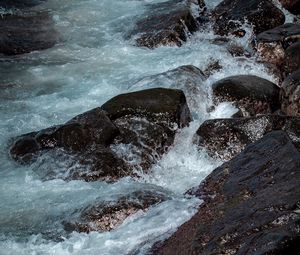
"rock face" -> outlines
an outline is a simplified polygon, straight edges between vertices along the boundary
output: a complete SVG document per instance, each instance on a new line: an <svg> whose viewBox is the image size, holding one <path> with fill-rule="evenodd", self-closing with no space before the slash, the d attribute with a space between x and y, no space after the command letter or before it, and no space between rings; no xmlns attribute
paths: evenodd
<svg viewBox="0 0 300 255"><path fill-rule="evenodd" d="M287 133L298 148L300 148L300 118L296 118L284 116L272 115L267 115L263 116L248 118L224 119L218 119L208 120L203 123L197 131L197 135L199 138L199 145L204 146L213 157L220 158L223 160L230 160L244 149L249 144L256 141L265 135L265 134L274 130L285 130Z"/></svg>
<svg viewBox="0 0 300 255"><path fill-rule="evenodd" d="M216 102L228 101L233 102L241 111L244 117L253 116L257 114L266 114L271 113L275 111L280 108L279 97L279 87L273 83L265 79L256 76L250 75L239 75L225 78L217 82L212 85L213 93Z"/></svg>
<svg viewBox="0 0 300 255"><path fill-rule="evenodd" d="M267 0L251 0L247 1L241 0L232 1L230 0L224 0L216 7L212 14L215 21L214 29L216 33L221 35L234 34L239 36L243 36L245 32L242 28L242 24L247 20L254 28L254 32L257 34L280 25L284 23L285 19L284 15L271 1Z"/></svg>
<svg viewBox="0 0 300 255"><path fill-rule="evenodd" d="M285 133L281 131L276 131L268 134L255 143L250 145L238 156L213 171L200 186L196 192L204 201L197 213L193 218L183 225L166 241L158 248L154 248L152 254L175 255L183 255L200 254L204 255L223 254L246 254L250 255L259 254L299 254L300 250L299 241L299 231L300 213L299 209L300 185L300 154Z"/></svg>
<svg viewBox="0 0 300 255"><path fill-rule="evenodd" d="M5 14L0 16L0 27L1 31L0 40L0 53L7 55L14 55L28 53L33 51L42 50L50 48L54 46L58 40L58 35L54 28L54 24L52 19L48 12L35 12L28 11L21 14Z"/></svg>
<svg viewBox="0 0 300 255"><path fill-rule="evenodd" d="M95 205L89 206L79 211L74 213L75 218L72 221L63 223L66 231L69 232L75 231L80 232L103 231L109 231L116 228L120 225L130 216L140 211L141 212L145 211L151 206L159 203L164 201L168 198L165 194L157 192L152 192L145 190L147 191L138 191L126 196L121 197L118 201L109 201L97 203ZM79 212L79 218L77 216Z"/></svg>
<svg viewBox="0 0 300 255"><path fill-rule="evenodd" d="M300 14L300 1L298 0L280 0L281 3L283 7L289 11L293 14L297 15Z"/></svg>
<svg viewBox="0 0 300 255"><path fill-rule="evenodd" d="M138 20L133 31L130 33L130 37L135 37L137 46L144 46L149 48L153 48L164 45L175 46L181 46L182 42L186 41L190 33L192 33L196 31L198 27L198 23L193 14L190 0L177 0L173 1L169 1L161 3L150 4L146 13L146 17Z"/></svg>
<svg viewBox="0 0 300 255"><path fill-rule="evenodd" d="M181 90L157 88L120 95L111 99L100 108L97 108L79 115L62 125L52 127L20 136L15 141L10 150L11 157L21 163L30 164L43 154L53 150L62 149L68 156L72 156L81 165L85 168L68 167L72 169L64 179L83 179L87 181L106 180L113 180L133 174L133 169L138 167L142 170L147 170L168 148L172 144L178 128L187 126L191 118L184 94Z"/></svg>
<svg viewBox="0 0 300 255"><path fill-rule="evenodd" d="M300 70L298 70L284 80L280 93L281 103L281 109L285 114L293 116L300 116Z"/></svg>

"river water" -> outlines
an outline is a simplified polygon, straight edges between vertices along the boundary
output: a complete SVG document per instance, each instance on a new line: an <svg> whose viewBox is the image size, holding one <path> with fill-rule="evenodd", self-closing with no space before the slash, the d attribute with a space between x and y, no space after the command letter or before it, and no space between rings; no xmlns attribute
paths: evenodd
<svg viewBox="0 0 300 255"><path fill-rule="evenodd" d="M145 12L146 4L164 1L152 0L49 0L37 8L47 9L52 13L57 29L62 36L61 41L53 48L20 56L0 58L0 223L0 255L59 254L98 255L143 254L152 243L168 236L193 215L201 201L195 198L187 198L184 194L187 190L197 185L217 166L222 163L212 159L202 150L193 145L193 135L199 126L205 119L231 116L235 111L234 107L228 103L220 104L211 114L205 110L210 104L209 98L199 103L199 108L193 109L194 120L189 127L178 133L174 145L152 169L149 174L144 174L138 179L124 178L115 183L74 181L66 182L59 178L46 181L40 180L38 172L54 162L45 162L28 166L21 166L11 160L8 154L8 145L11 138L24 133L44 128L67 121L74 116L85 111L102 105L105 101L118 94L137 89L134 84L144 77L164 72L183 65L194 65L203 70L214 59L220 61L223 69L209 77L204 83L208 93L213 82L224 77L237 74L254 74L275 81L262 65L255 63L255 58L233 58L223 46L210 43L216 37L209 29L196 33L180 48L174 47L161 47L154 50L135 47L132 41L124 39L124 35L133 27L135 20ZM110 232L73 233L65 236L60 222L68 217L71 212L95 201L117 199L121 196L140 190L152 190L167 193L170 199L143 212L137 214L127 219L121 226ZM247 46L251 39L251 28L247 28L248 33L244 39L236 39L242 46ZM68 163L55 161L56 167L67 171ZM209 1L208 8L213 8L220 0ZM148 88L145 82L141 87ZM166 87L173 85L165 83Z"/></svg>

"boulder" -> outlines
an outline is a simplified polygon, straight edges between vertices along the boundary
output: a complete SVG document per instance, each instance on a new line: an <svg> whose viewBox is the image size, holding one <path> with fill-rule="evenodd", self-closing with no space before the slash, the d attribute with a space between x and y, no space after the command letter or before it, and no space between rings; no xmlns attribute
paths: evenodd
<svg viewBox="0 0 300 255"><path fill-rule="evenodd" d="M286 78L282 84L281 90L280 91L281 105L281 109L285 114L293 116L300 116L300 70L298 70Z"/></svg>
<svg viewBox="0 0 300 255"><path fill-rule="evenodd" d="M0 40L0 53L7 55L14 55L28 53L34 51L47 49L53 47L57 43L58 39L58 34L54 27L54 23L51 17L48 12L36 12L28 11L26 12L22 12L22 14L4 14L0 16L0 27L1 31Z"/></svg>
<svg viewBox="0 0 300 255"><path fill-rule="evenodd" d="M283 7L293 14L298 15L300 14L300 1L298 0L279 0Z"/></svg>
<svg viewBox="0 0 300 255"><path fill-rule="evenodd" d="M299 69L300 69L300 41L299 41L295 43L294 43L285 50L284 70L284 75L287 76L291 75L291 74Z"/></svg>
<svg viewBox="0 0 300 255"><path fill-rule="evenodd" d="M144 18L139 19L136 23L134 28L129 35L130 38L135 38L137 46L142 46L150 48L155 48L163 45L174 46L181 46L183 42L185 42L190 34L194 32L198 29L198 23L194 15L191 0L174 0L160 3L149 4Z"/></svg>
<svg viewBox="0 0 300 255"><path fill-rule="evenodd" d="M162 193L146 190L144 191L136 191L128 195L122 197L115 201L96 202L96 203L78 211L74 212L73 217L69 222L64 222L63 224L66 231L69 232L75 231L78 232L84 232L88 233L92 231L110 231L114 229L123 223L128 217L133 215L138 212L142 212L146 211L149 207L164 201L168 199L167 195Z"/></svg>
<svg viewBox="0 0 300 255"><path fill-rule="evenodd" d="M235 76L231 76L218 81L212 85L214 99L216 103L227 101L234 102L235 106L239 108L244 116L254 116L258 114L268 114L274 112L280 108L279 97L279 87L273 83L265 79L256 76L250 75L239 75Z"/></svg>
<svg viewBox="0 0 300 255"><path fill-rule="evenodd" d="M199 254L203 255L228 254L246 255L263 254L300 254L299 242L300 212L299 208L300 186L300 154L286 134L281 131L275 131L266 135L260 140L248 146L242 153L213 171L193 193L197 195L204 200L197 212L191 219L180 227L169 239L153 248L151 254L162 255L184 255Z"/></svg>
<svg viewBox="0 0 300 255"><path fill-rule="evenodd" d="M287 133L298 148L300 148L300 118L276 115L263 115L258 117L226 119L214 119L205 121L199 128L196 133L198 138L199 145L205 147L211 156L225 160L230 160L244 149L249 144L256 141L264 136L265 134L274 130L285 130Z"/></svg>
<svg viewBox="0 0 300 255"><path fill-rule="evenodd" d="M214 31L218 34L223 35L234 34L238 36L244 36L245 32L242 27L244 22L249 22L253 27L255 34L258 34L264 31L275 27L280 25L284 23L285 19L283 12L276 7L270 0L250 0L246 1L242 0L238 0L234 1L230 0L224 0L212 11L212 16L215 22L214 27Z"/></svg>

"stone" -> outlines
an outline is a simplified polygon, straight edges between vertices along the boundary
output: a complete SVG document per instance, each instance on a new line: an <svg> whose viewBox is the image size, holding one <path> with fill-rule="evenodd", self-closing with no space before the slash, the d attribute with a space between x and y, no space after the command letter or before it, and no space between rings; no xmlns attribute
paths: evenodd
<svg viewBox="0 0 300 255"><path fill-rule="evenodd" d="M220 80L213 84L212 87L214 99L216 103L227 101L234 102L235 106L239 108L242 112L244 117L254 116L258 114L267 114L272 113L280 108L279 95L279 87L275 84L265 79L252 75L238 75L236 76L231 76Z"/></svg>
<svg viewBox="0 0 300 255"><path fill-rule="evenodd" d="M281 107L282 112L283 112L288 115L293 116L300 116L300 69L289 76L283 81L282 86L280 91Z"/></svg>
<svg viewBox="0 0 300 255"><path fill-rule="evenodd" d="M168 239L164 242L156 245L149 254L164 255L184 255L199 254L203 255L224 254L246 254L250 255L259 254L300 254L299 237L299 225L300 219L299 208L300 186L300 154L286 134L281 131L275 131L266 135L260 140L248 146L242 153L213 171L193 193L204 200L197 212L189 221L184 224Z"/></svg>
<svg viewBox="0 0 300 255"><path fill-rule="evenodd" d="M5 8L23 8L32 7L40 4L46 1L44 0L1 0L0 7Z"/></svg>
<svg viewBox="0 0 300 255"><path fill-rule="evenodd" d="M0 28L1 32L0 39L0 53L7 55L14 55L28 53L33 51L44 50L53 47L58 41L58 34L54 27L54 23L51 16L48 12L44 11L36 12L28 11L26 12L22 12L22 14L4 14L0 16Z"/></svg>
<svg viewBox="0 0 300 255"><path fill-rule="evenodd" d="M214 119L205 121L196 132L198 140L198 144L206 149L212 157L218 158L222 160L230 160L243 150L247 145L256 141L263 137L265 134L274 130L283 130L287 133L298 148L300 148L300 118L276 115L263 115L256 117L246 118Z"/></svg>
<svg viewBox="0 0 300 255"><path fill-rule="evenodd" d="M300 69L300 41L295 43L294 43L285 50L284 70L284 73L285 77L286 77L290 75L294 72Z"/></svg>
<svg viewBox="0 0 300 255"><path fill-rule="evenodd" d="M264 31L275 27L283 24L285 20L285 17L282 11L277 8L271 1L267 0L250 0L246 1L242 0L238 0L234 1L230 0L224 0L212 11L212 16L215 22L214 26L214 30L217 34L222 35L234 34L241 37L244 36L245 32L242 27L243 23L246 21L253 25L254 33L258 34Z"/></svg>
<svg viewBox="0 0 300 255"><path fill-rule="evenodd" d="M300 1L298 0L279 0L283 7L293 14L295 15L299 15L300 13Z"/></svg>
<svg viewBox="0 0 300 255"><path fill-rule="evenodd" d="M194 16L192 9L192 4L190 0L176 0L174 1L170 1L159 3L149 4L144 18L139 19L136 23L134 28L129 35L130 38L135 38L137 46L142 46L150 48L154 48L165 45L172 46L181 46L188 38L191 33L197 31L198 27L197 17Z"/></svg>

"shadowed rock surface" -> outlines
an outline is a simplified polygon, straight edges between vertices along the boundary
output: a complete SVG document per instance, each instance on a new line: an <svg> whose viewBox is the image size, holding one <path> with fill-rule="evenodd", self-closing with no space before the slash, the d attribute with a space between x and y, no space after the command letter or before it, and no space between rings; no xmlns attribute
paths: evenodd
<svg viewBox="0 0 300 255"><path fill-rule="evenodd" d="M278 9L271 1L267 0L250 0L246 1L242 0L224 0L215 8L212 14L213 18L215 21L214 29L216 33L221 35L234 34L238 36L242 36L246 33L242 28L243 23L247 21L254 26L254 32L257 34L280 25L284 23L285 17L281 10Z"/></svg>
<svg viewBox="0 0 300 255"><path fill-rule="evenodd" d="M192 12L192 1L188 0L176 0L174 1L170 1L159 3L149 4L146 13L145 18L138 20L133 31L130 33L130 37L136 38L136 44L139 46L144 46L150 48L158 47L163 45L176 46L181 46L184 41L186 41L189 35L198 29L198 23Z"/></svg>
<svg viewBox="0 0 300 255"><path fill-rule="evenodd" d="M299 15L300 13L300 1L298 0L280 0L280 2L284 8L291 12L292 14Z"/></svg>
<svg viewBox="0 0 300 255"><path fill-rule="evenodd" d="M0 7L5 8L21 8L32 7L40 4L46 1L47 0L1 0Z"/></svg>
<svg viewBox="0 0 300 255"><path fill-rule="evenodd" d="M256 76L250 75L238 75L234 76L228 77L218 81L212 85L213 93L216 102L220 102L227 101L234 102L235 106L241 110L243 116L247 117L250 116L254 116L257 114L266 114L274 112L280 108L279 97L279 87L273 83L265 79Z"/></svg>
<svg viewBox="0 0 300 255"><path fill-rule="evenodd" d="M266 135L260 140L250 145L238 156L213 171L205 180L194 193L204 200L197 213L193 218L184 224L167 240L153 249L151 254L162 255L194 255L199 254L203 255L232 254L240 255L269 254L281 255L286 254L299 254L300 250L299 242L300 208L299 202L300 192L300 153L294 146L288 136L283 131L276 131Z"/></svg>
<svg viewBox="0 0 300 255"><path fill-rule="evenodd" d="M199 145L205 147L212 156L219 158L223 160L228 160L234 157L244 149L246 145L256 141L264 136L265 134L274 130L285 130L287 133L298 148L300 148L300 118L274 115L266 115L257 117L247 118L219 119L207 120L201 125L197 131L197 135L199 139Z"/></svg>

